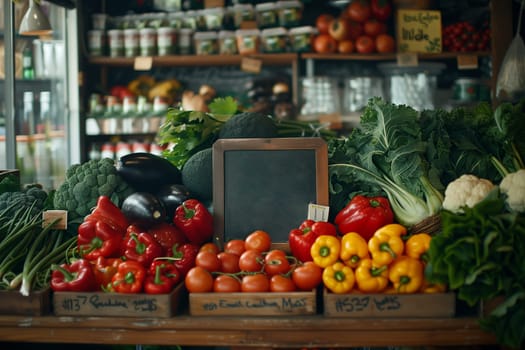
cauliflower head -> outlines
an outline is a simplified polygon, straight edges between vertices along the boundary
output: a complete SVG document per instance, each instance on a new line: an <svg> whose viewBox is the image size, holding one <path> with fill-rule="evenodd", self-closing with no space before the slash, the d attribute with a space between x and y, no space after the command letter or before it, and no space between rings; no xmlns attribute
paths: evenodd
<svg viewBox="0 0 525 350"><path fill-rule="evenodd" d="M462 213L465 206L471 208L473 207L487 196L496 186L490 180L481 178L471 174L464 174L448 184L445 191L445 195L443 203L443 209L445 209L455 213Z"/></svg>
<svg viewBox="0 0 525 350"><path fill-rule="evenodd" d="M525 212L525 169L521 169L515 172L507 174L503 179L500 184L500 189L502 194L506 195L506 202L510 209L517 212Z"/></svg>

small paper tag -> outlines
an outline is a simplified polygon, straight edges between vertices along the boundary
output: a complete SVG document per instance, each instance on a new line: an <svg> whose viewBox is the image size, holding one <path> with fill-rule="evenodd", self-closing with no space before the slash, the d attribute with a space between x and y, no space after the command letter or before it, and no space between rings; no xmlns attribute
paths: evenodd
<svg viewBox="0 0 525 350"><path fill-rule="evenodd" d="M261 71L262 66L262 62L261 60L247 57L243 57L241 63L241 70L252 73L260 73Z"/></svg>
<svg viewBox="0 0 525 350"><path fill-rule="evenodd" d="M418 66L419 62L418 61L418 55L415 53L398 53L397 56L397 65L406 67L413 66Z"/></svg>
<svg viewBox="0 0 525 350"><path fill-rule="evenodd" d="M42 216L43 220L42 226L44 227L49 225L54 222L55 222L52 228L58 230L66 230L67 228L67 211L63 210L48 210L43 212Z"/></svg>
<svg viewBox="0 0 525 350"><path fill-rule="evenodd" d="M311 203L308 206L308 212L307 219L316 221L320 221L327 222L329 217L329 206L320 205Z"/></svg>
<svg viewBox="0 0 525 350"><path fill-rule="evenodd" d="M204 3L204 8L209 8L224 7L225 5L225 1L223 0L205 0Z"/></svg>
<svg viewBox="0 0 525 350"><path fill-rule="evenodd" d="M135 58L134 63L134 70L140 71L144 71L151 70L153 62L153 60L151 56L139 56Z"/></svg>
<svg viewBox="0 0 525 350"><path fill-rule="evenodd" d="M458 55L457 59L457 63L458 69L462 70L463 69L477 69L478 67L478 56L476 55Z"/></svg>
<svg viewBox="0 0 525 350"><path fill-rule="evenodd" d="M242 21L240 24L240 29L257 29L258 27L257 22L255 21Z"/></svg>

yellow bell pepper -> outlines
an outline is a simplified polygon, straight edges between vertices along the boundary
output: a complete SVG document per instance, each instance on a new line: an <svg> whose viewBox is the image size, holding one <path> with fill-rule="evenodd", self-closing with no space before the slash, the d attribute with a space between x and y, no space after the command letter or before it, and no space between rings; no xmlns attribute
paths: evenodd
<svg viewBox="0 0 525 350"><path fill-rule="evenodd" d="M443 293L447 291L447 287L445 284L437 283L432 283L423 278L423 282L420 291L424 293L430 294L437 293Z"/></svg>
<svg viewBox="0 0 525 350"><path fill-rule="evenodd" d="M382 266L378 266L374 263L372 259L368 258L369 259L364 258L361 262L355 271L355 277L358 288L361 292L368 293L375 293L383 291L387 287L389 282L388 275L388 266L384 265Z"/></svg>
<svg viewBox="0 0 525 350"><path fill-rule="evenodd" d="M382 231L380 229L372 236L368 242L368 247L373 260L376 264L380 265L388 265L395 259L399 256L403 254L404 248L404 243L400 236L396 235L392 235Z"/></svg>
<svg viewBox="0 0 525 350"><path fill-rule="evenodd" d="M333 264L328 266L323 270L322 277L323 282L326 288L327 288L332 292L336 294L342 294L347 293L351 291L355 283L355 278L353 270L342 262L338 261Z"/></svg>
<svg viewBox="0 0 525 350"><path fill-rule="evenodd" d="M405 243L405 253L406 255L414 258L419 259L425 262L428 260L428 256L427 252L430 246L431 238L430 234L424 233L419 233L411 236Z"/></svg>
<svg viewBox="0 0 525 350"><path fill-rule="evenodd" d="M341 244L340 259L347 265L353 268L356 268L361 260L369 258L369 254L368 247L366 240L359 234L354 232L350 232L345 234L341 239Z"/></svg>
<svg viewBox="0 0 525 350"><path fill-rule="evenodd" d="M422 285L424 275L423 264L420 260L403 255L399 257L394 261L392 263L389 268L389 280L392 282L395 289L398 293L414 293L419 291Z"/></svg>
<svg viewBox="0 0 525 350"><path fill-rule="evenodd" d="M395 223L391 224L388 224L383 226L374 232L377 233L382 233L390 235L394 235L399 237L403 236L407 234L407 229L405 226Z"/></svg>
<svg viewBox="0 0 525 350"><path fill-rule="evenodd" d="M339 258L341 244L339 238L335 236L327 235L319 235L315 240L310 249L312 259L314 263L323 268L325 268L335 263Z"/></svg>

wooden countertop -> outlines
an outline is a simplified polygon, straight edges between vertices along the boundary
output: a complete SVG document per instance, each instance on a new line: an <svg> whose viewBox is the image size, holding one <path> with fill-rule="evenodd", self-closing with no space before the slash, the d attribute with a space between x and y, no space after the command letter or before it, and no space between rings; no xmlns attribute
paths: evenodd
<svg viewBox="0 0 525 350"><path fill-rule="evenodd" d="M93 344L136 344L199 346L264 347L286 347L290 348L311 347L409 346L438 345L486 345L497 344L494 335L480 330L477 319L469 317L463 318L393 318L383 319L329 318L321 315L285 317L203 317L181 315L169 318L126 318L106 317L0 316L0 342L76 343Z"/></svg>

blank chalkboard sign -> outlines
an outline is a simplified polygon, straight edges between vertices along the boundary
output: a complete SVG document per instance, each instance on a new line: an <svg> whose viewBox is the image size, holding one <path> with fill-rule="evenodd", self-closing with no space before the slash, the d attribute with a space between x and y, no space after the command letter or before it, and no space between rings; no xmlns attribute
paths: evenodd
<svg viewBox="0 0 525 350"><path fill-rule="evenodd" d="M307 218L309 203L328 205L328 175L327 144L320 138L301 138L270 138L220 139L213 144L213 201L215 236L216 243L222 248L224 242L234 239L243 239L250 233L256 230L263 230L269 233L275 246L286 246L289 232L292 228L297 227Z"/></svg>

